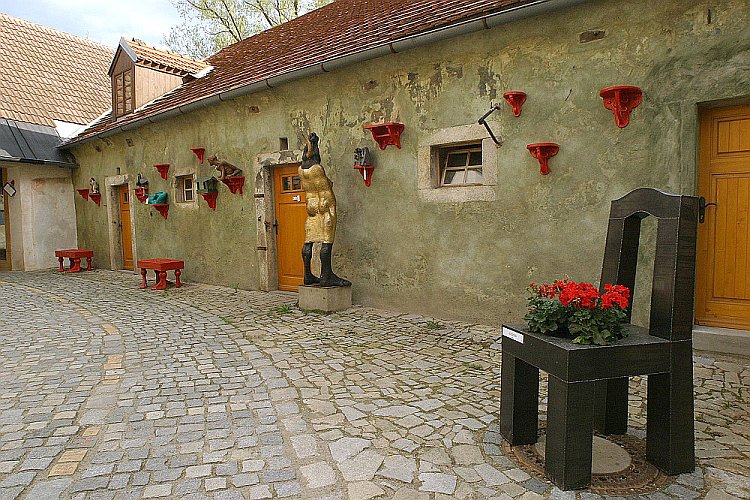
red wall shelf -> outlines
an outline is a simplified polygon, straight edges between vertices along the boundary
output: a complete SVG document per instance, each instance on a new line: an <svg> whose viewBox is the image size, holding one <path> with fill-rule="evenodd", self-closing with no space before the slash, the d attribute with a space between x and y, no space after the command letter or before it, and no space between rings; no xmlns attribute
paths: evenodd
<svg viewBox="0 0 750 500"><path fill-rule="evenodd" d="M621 128L626 128L630 121L630 114L632 110L641 104L643 92L641 88L634 86L612 86L601 90L600 95L603 99L605 108L613 112L617 126Z"/></svg>
<svg viewBox="0 0 750 500"><path fill-rule="evenodd" d="M550 173L549 164L549 159L558 154L560 147L557 143L536 143L534 144L529 144L527 148L533 157L539 161L540 167L540 175L547 175Z"/></svg>
<svg viewBox="0 0 750 500"><path fill-rule="evenodd" d="M89 196L89 189L77 189L77 191L84 200L88 200Z"/></svg>
<svg viewBox="0 0 750 500"><path fill-rule="evenodd" d="M356 164L353 168L359 171L362 176L365 184L368 188L371 184L373 170L376 167L368 165L361 166Z"/></svg>
<svg viewBox="0 0 750 500"><path fill-rule="evenodd" d="M386 122L386 123L367 125L363 127L363 128L371 131L374 139L378 144L381 150L385 150L388 145L394 145L400 149L401 147L400 137L405 127L404 124L395 122Z"/></svg>
<svg viewBox="0 0 750 500"><path fill-rule="evenodd" d="M135 191L135 196L138 200L140 203L144 203L146 201L148 193L148 188L142 187L137 187L139 188L135 188L134 193Z"/></svg>
<svg viewBox="0 0 750 500"><path fill-rule="evenodd" d="M218 192L200 192L199 194L204 198L208 205L210 209L215 210L217 202Z"/></svg>
<svg viewBox="0 0 750 500"><path fill-rule="evenodd" d="M203 165L204 161L205 148L201 147L193 147L195 148L190 148L190 150L196 155L201 165L202 163Z"/></svg>
<svg viewBox="0 0 750 500"><path fill-rule="evenodd" d="M511 105L513 112L516 117L520 117L521 115L522 107L525 102L527 98L527 94L523 92L519 91L510 91L503 94L504 99Z"/></svg>
<svg viewBox="0 0 750 500"><path fill-rule="evenodd" d="M229 189L232 194L239 192L241 196L243 193L243 188L245 180L245 176L237 176L233 177L229 177L222 180L222 181Z"/></svg>
<svg viewBox="0 0 750 500"><path fill-rule="evenodd" d="M165 218L163 219L167 219L168 215L169 208L169 204L154 204L150 205L152 206Z"/></svg>
<svg viewBox="0 0 750 500"><path fill-rule="evenodd" d="M170 165L171 164L154 164L154 166L157 170L162 178L162 179L166 180Z"/></svg>
<svg viewBox="0 0 750 500"><path fill-rule="evenodd" d="M90 199L95 202L97 206L100 206L101 194L99 193L89 193L88 195L89 199Z"/></svg>

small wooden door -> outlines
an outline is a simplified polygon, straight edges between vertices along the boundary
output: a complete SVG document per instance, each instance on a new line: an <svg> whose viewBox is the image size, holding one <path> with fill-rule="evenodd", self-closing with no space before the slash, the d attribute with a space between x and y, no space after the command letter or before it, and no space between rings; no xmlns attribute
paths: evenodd
<svg viewBox="0 0 750 500"><path fill-rule="evenodd" d="M8 206L8 194L2 189L7 181L5 169L0 168L0 271L12 270L11 259L10 226Z"/></svg>
<svg viewBox="0 0 750 500"><path fill-rule="evenodd" d="M705 209L705 223L699 226L696 286L696 320L697 324L750 330L750 105L706 110L701 117L701 153L699 188L699 195L705 197L707 203L717 203Z"/></svg>
<svg viewBox="0 0 750 500"><path fill-rule="evenodd" d="M306 217L305 194L301 187L300 179L297 173L298 165L274 168L274 198L276 219L275 223L278 264L278 285L280 290L297 291L299 285L303 284L303 266L301 252L305 237L305 223Z"/></svg>
<svg viewBox="0 0 750 500"><path fill-rule="evenodd" d="M119 197L120 219L120 225L122 247L123 267L125 269L134 270L133 256L132 233L130 210L130 193L127 185L122 185L118 187Z"/></svg>

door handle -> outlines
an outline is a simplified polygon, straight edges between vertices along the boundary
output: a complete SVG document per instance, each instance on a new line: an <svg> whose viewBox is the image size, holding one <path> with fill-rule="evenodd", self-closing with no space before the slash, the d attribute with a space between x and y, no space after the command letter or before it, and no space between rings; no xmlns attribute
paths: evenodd
<svg viewBox="0 0 750 500"><path fill-rule="evenodd" d="M705 223L705 212L707 207L712 206L718 206L718 204L714 202L708 202L707 204L705 197L699 197L699 223Z"/></svg>
<svg viewBox="0 0 750 500"><path fill-rule="evenodd" d="M299 202L301 201L301 195L296 195L292 197L293 202L294 201Z"/></svg>

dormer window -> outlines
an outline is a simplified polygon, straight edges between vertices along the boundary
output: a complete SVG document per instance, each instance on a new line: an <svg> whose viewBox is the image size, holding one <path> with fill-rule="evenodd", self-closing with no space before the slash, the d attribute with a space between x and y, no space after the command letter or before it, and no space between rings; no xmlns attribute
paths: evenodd
<svg viewBox="0 0 750 500"><path fill-rule="evenodd" d="M117 74L113 75L113 107L115 118L129 113L134 110L134 69L130 68Z"/></svg>

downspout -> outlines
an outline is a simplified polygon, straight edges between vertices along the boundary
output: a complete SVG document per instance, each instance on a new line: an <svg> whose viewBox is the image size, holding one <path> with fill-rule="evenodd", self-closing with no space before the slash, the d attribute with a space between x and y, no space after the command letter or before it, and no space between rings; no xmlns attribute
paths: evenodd
<svg viewBox="0 0 750 500"><path fill-rule="evenodd" d="M502 11L434 30L405 37L401 39L383 44L358 52L287 72L279 75L207 96L192 102L146 117L131 122L85 138L58 146L63 149L90 141L96 138L103 138L134 129L149 123L153 123L191 112L207 106L264 90L271 89L292 81L336 70L354 64L374 59L386 55L400 52L465 34L481 31L526 18L544 14L583 3L590 0L537 0L530 3L509 8Z"/></svg>

